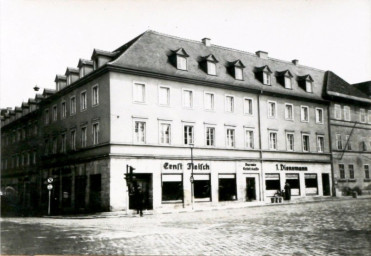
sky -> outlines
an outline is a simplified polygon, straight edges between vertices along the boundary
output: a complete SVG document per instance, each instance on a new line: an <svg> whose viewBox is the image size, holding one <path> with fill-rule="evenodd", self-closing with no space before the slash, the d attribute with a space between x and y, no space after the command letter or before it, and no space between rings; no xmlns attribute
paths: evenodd
<svg viewBox="0 0 371 256"><path fill-rule="evenodd" d="M67 67L76 67L80 58L90 59L94 48L112 51L148 29L163 33L194 40L200 40L205 37L211 38L213 44L254 53L259 50L268 51L269 57L290 61L297 58L300 64L324 70L331 70L348 82L355 83L371 80L371 0L267 0L263 1L253 0L205 0L201 1L191 0L26 0L0 0L0 107L15 107L35 96L33 88L36 84L41 88L55 88L54 81L56 74L64 74Z"/></svg>

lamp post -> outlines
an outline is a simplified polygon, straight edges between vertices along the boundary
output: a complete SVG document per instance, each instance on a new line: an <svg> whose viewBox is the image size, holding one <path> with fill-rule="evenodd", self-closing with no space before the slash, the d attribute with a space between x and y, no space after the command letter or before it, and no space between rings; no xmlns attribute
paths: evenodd
<svg viewBox="0 0 371 256"><path fill-rule="evenodd" d="M189 144L191 151L191 175L190 179L191 185L191 198L192 210L194 210L194 179L193 172L194 168L193 163L193 150L194 144L192 143Z"/></svg>

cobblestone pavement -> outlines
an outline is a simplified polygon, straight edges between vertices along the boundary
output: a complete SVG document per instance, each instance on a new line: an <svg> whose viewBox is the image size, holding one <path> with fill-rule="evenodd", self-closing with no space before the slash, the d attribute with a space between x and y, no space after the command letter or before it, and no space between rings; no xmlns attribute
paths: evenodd
<svg viewBox="0 0 371 256"><path fill-rule="evenodd" d="M355 199L351 200L332 201L302 204L278 205L243 208L238 209L153 215L146 215L142 218L138 217L117 217L92 219L6 218L1 219L1 254L60 254L129 255L308 255L371 255L371 199Z"/></svg>

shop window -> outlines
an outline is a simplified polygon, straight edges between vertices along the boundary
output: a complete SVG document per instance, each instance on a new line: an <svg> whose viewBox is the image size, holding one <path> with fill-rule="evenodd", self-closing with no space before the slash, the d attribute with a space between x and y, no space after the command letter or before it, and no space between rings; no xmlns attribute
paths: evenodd
<svg viewBox="0 0 371 256"><path fill-rule="evenodd" d="M289 183L291 191L291 195L294 196L300 195L300 185L299 174L289 173L287 173L286 176L286 182Z"/></svg>
<svg viewBox="0 0 371 256"><path fill-rule="evenodd" d="M83 175L79 176L75 176L75 207L78 211L80 209L84 209L86 205L85 203L86 191L87 181L87 177L86 175Z"/></svg>
<svg viewBox="0 0 371 256"><path fill-rule="evenodd" d="M71 207L71 202L72 184L72 180L71 176L67 176L62 178L62 204L63 208L66 208Z"/></svg>
<svg viewBox="0 0 371 256"><path fill-rule="evenodd" d="M219 174L219 201L228 201L235 200L237 199L236 186L236 175L234 174Z"/></svg>
<svg viewBox="0 0 371 256"><path fill-rule="evenodd" d="M275 192L274 193L281 190L280 185L280 178L279 174L265 174L265 178L266 190L270 190Z"/></svg>
<svg viewBox="0 0 371 256"><path fill-rule="evenodd" d="M162 174L162 201L165 202L182 202L183 200L183 185L182 174Z"/></svg>
<svg viewBox="0 0 371 256"><path fill-rule="evenodd" d="M211 201L211 191L210 174L194 174L194 196L197 201Z"/></svg>
<svg viewBox="0 0 371 256"><path fill-rule="evenodd" d="M305 174L305 179L306 195L317 195L318 193L318 187L317 174Z"/></svg>
<svg viewBox="0 0 371 256"><path fill-rule="evenodd" d="M345 179L345 169L344 164L339 164L339 169L340 179Z"/></svg>

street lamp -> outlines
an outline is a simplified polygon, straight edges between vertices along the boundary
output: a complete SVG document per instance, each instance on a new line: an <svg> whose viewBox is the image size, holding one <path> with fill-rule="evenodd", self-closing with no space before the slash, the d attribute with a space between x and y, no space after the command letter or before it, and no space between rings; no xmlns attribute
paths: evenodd
<svg viewBox="0 0 371 256"><path fill-rule="evenodd" d="M190 179L191 185L191 198L192 210L194 210L194 183L193 168L194 170L193 161L193 152L194 144L192 143L189 144L191 151L191 175Z"/></svg>

